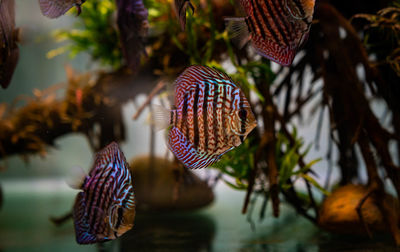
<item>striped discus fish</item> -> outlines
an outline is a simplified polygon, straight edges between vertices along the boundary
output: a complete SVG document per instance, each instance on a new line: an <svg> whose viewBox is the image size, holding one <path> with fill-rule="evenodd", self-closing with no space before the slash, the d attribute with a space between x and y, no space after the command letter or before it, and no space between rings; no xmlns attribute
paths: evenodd
<svg viewBox="0 0 400 252"><path fill-rule="evenodd" d="M75 6L76 7L78 12L77 14L78 16L81 12L81 5L87 0L39 0L39 3L42 14L47 17L52 18L57 18L64 14L70 9Z"/></svg>
<svg viewBox="0 0 400 252"><path fill-rule="evenodd" d="M168 145L170 149L175 155L185 166L193 169L206 167L218 161L221 156L228 151L240 145L257 124L249 103L241 90L235 85L230 77L226 74L205 66L191 66L184 71L175 81L175 110L168 110L159 108L156 115L156 120L165 122L164 127L168 126L172 126L168 133Z"/></svg>
<svg viewBox="0 0 400 252"><path fill-rule="evenodd" d="M247 16L242 18L225 18L227 28L230 33L233 40L241 49L249 40L257 53L273 61L285 66L291 65L297 50L307 40L312 20L314 10L315 0L240 0L241 5L245 10Z"/></svg>
<svg viewBox="0 0 400 252"><path fill-rule="evenodd" d="M73 209L73 215L76 235L76 239L79 244L86 244L111 240L120 236L132 228L135 216L135 198L132 184L132 180L128 165L122 152L118 147L117 143L113 142L97 153L94 164L89 174L85 177L81 187L83 191L78 194Z"/></svg>

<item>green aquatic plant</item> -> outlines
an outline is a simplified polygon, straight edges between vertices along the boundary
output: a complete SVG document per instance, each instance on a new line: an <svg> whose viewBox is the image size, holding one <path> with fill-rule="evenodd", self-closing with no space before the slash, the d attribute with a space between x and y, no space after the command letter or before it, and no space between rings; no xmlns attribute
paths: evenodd
<svg viewBox="0 0 400 252"><path fill-rule="evenodd" d="M284 134L279 132L277 135L276 148L275 152L279 175L279 185L280 189L285 191L292 187L296 180L302 178L308 181L320 191L327 195L329 194L310 174L314 165L321 160L320 158L312 160L302 167L299 167L299 162L300 158L305 159L311 147L311 143L303 151L304 142L301 137L298 137L296 128L294 126L292 134L292 138L296 140L293 145ZM256 152L259 146L254 137L249 137L244 143L225 154L217 164L213 165L213 168L217 169L223 174L228 175L229 179L222 177L222 180L229 186L235 189L242 190L247 190L248 186L248 179L250 176L252 169L255 169L254 164ZM257 182L261 185L267 181L261 180ZM291 183L287 183L290 179ZM232 178L234 182L231 182Z"/></svg>
<svg viewBox="0 0 400 252"><path fill-rule="evenodd" d="M102 65L111 67L116 69L122 65L122 54L120 49L118 32L116 28L114 13L116 9L115 1L111 0L94 0L85 2L84 9L81 14L77 17L72 29L55 30L53 33L53 37L59 42L66 42L66 44L56 49L49 51L47 55L50 58L54 57L62 53L68 52L70 57L74 57L78 54L84 52L88 53L94 61L99 61Z"/></svg>

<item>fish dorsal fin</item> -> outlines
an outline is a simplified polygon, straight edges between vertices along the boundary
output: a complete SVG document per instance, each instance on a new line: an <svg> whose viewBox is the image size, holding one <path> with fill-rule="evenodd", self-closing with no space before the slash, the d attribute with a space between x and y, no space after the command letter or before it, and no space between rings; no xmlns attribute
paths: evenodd
<svg viewBox="0 0 400 252"><path fill-rule="evenodd" d="M315 1L316 0L286 0L286 6L289 12L293 18L298 19L303 19L307 18L312 17L314 11Z"/></svg>
<svg viewBox="0 0 400 252"><path fill-rule="evenodd" d="M76 239L77 243L82 244L88 244L97 242L97 238L96 235L91 233L87 215L85 211L86 207L86 203L84 198L84 194L85 193L81 192L77 195L75 202L73 210L74 227L75 229Z"/></svg>
<svg viewBox="0 0 400 252"><path fill-rule="evenodd" d="M120 156L121 151L120 150L118 145L116 142L112 142L105 147L95 154L95 159L93 167L90 173L95 169L103 169L105 164L106 165L107 165L112 162L116 156Z"/></svg>
<svg viewBox="0 0 400 252"><path fill-rule="evenodd" d="M184 166L193 169L205 168L218 161L223 154L217 155L208 154L202 151L196 150L194 147L177 127L173 127L169 132L168 139L168 144L170 149L174 154L180 162L182 162Z"/></svg>
<svg viewBox="0 0 400 252"><path fill-rule="evenodd" d="M232 85L236 87L232 80L228 75L213 68L205 66L196 65L192 65L184 70L182 74L177 78L174 84L175 88L175 105L177 106L183 102L186 95L191 92L194 92L195 86L205 82L215 83L215 80L224 80Z"/></svg>

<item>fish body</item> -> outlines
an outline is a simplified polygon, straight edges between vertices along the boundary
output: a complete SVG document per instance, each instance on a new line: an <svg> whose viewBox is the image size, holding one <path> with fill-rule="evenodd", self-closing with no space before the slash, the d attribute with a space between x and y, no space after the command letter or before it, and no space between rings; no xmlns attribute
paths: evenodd
<svg viewBox="0 0 400 252"><path fill-rule="evenodd" d="M275 62L285 66L290 66L298 49L307 39L312 20L315 2L315 0L240 0L241 5L245 11L247 16L243 18L226 18L226 24L236 44L240 47L244 46L249 40L257 53Z"/></svg>
<svg viewBox="0 0 400 252"><path fill-rule="evenodd" d="M57 18L64 14L70 9L75 6L76 7L78 12L77 14L78 16L81 12L81 5L87 0L39 0L39 3L42 14L47 17L52 18Z"/></svg>
<svg viewBox="0 0 400 252"><path fill-rule="evenodd" d="M135 216L135 198L133 189L132 180L128 165L122 152L118 147L117 143L113 142L97 153L93 167L87 176L85 176L80 188L82 191L78 193L74 204L73 213L74 223L76 235L76 239L79 244L86 244L111 240L120 236L132 228Z"/></svg>
<svg viewBox="0 0 400 252"><path fill-rule="evenodd" d="M119 31L122 50L127 65L133 72L137 72L140 61L142 54L145 54L145 40L147 36L149 24L148 23L148 11L145 7L142 0L117 0L118 13L117 16L117 23Z"/></svg>
<svg viewBox="0 0 400 252"><path fill-rule="evenodd" d="M10 83L17 64L19 57L19 49L17 44L18 40L18 29L15 28L15 4L14 0L2 0L0 3L0 84L3 88L7 88Z"/></svg>
<svg viewBox="0 0 400 252"><path fill-rule="evenodd" d="M251 131L256 125L256 121L251 109L250 105L242 91L237 87L229 76L212 68L204 66L191 66L184 71L175 81L175 109L168 111L169 115L167 119L171 128L168 133L168 145L170 149L175 155L185 166L193 169L206 167L218 161L221 156L228 151L240 145Z"/></svg>

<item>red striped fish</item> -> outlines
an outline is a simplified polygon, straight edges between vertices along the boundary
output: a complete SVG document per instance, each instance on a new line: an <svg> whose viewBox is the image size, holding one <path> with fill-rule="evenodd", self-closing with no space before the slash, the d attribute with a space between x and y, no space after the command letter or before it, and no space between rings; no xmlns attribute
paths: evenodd
<svg viewBox="0 0 400 252"><path fill-rule="evenodd" d="M242 18L225 18L226 25L234 42L241 48L249 41L258 54L284 66L290 66L298 49L307 39L312 20L314 8L315 0L239 0L245 11L247 16Z"/></svg>
<svg viewBox="0 0 400 252"><path fill-rule="evenodd" d="M10 83L17 64L19 57L19 49L17 44L18 40L18 29L15 28L15 4L14 0L2 0L0 3L0 84L3 88L7 88Z"/></svg>
<svg viewBox="0 0 400 252"><path fill-rule="evenodd" d="M164 127L172 126L168 134L168 145L170 149L175 155L185 166L193 169L206 167L218 161L223 154L241 144L249 133L256 127L256 120L250 106L243 92L237 87L229 76L212 68L204 66L191 66L184 71L175 81L175 105L176 109L170 110L157 108L156 120L160 126L163 121Z"/></svg>
<svg viewBox="0 0 400 252"><path fill-rule="evenodd" d="M84 177L84 180L80 188L83 191L78 194L74 204L73 213L74 223L76 235L76 239L79 244L86 244L111 240L120 236L132 228L135 216L135 198L132 184L132 180L128 165L122 152L119 148L117 143L113 142L96 154L94 165L88 175Z"/></svg>
<svg viewBox="0 0 400 252"><path fill-rule="evenodd" d="M39 0L39 3L42 14L47 17L52 18L57 18L64 14L70 9L75 6L77 9L77 14L78 16L81 12L81 5L87 0Z"/></svg>

